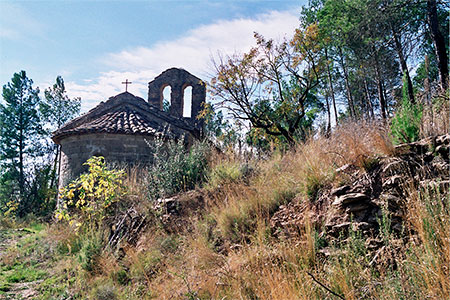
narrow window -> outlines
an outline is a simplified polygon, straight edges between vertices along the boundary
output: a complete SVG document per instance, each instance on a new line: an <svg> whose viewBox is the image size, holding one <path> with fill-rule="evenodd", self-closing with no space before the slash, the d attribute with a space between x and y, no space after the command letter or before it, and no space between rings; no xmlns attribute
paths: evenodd
<svg viewBox="0 0 450 300"><path fill-rule="evenodd" d="M171 91L171 86L167 85L163 90L163 95L162 110L166 112L169 112L171 104L171 95L172 89Z"/></svg>
<svg viewBox="0 0 450 300"><path fill-rule="evenodd" d="M183 102L183 117L187 118L191 118L192 116L192 86L189 86L184 89Z"/></svg>

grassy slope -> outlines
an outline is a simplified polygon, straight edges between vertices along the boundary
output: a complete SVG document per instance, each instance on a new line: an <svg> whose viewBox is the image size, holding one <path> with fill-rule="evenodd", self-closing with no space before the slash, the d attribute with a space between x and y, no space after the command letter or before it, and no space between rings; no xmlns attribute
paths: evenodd
<svg viewBox="0 0 450 300"><path fill-rule="evenodd" d="M370 264L372 256L358 232L354 232L327 257L320 254L321 239L306 217L296 239L288 240L275 239L269 225L270 217L280 205L287 203L294 198L309 202L319 190L342 184L348 179L335 173L336 168L348 163L354 164L363 170L375 157L392 155L392 148L385 132L379 128L355 125L338 130L330 139L316 139L299 146L295 151L282 155L275 155L268 161L256 163L254 175L244 182L236 170L236 165L243 163L230 158L220 158L213 168L218 171L211 175L206 196L207 205L201 215L193 214L183 217L184 226L173 231L156 219L142 236L137 246L124 248L123 258L119 261L111 251L101 250L102 238L99 232L77 235L61 225L24 231L10 230L2 231L2 245L17 243L20 247L2 246L2 271L0 278L3 296L17 293L17 282L34 282L31 289L37 299L66 299L69 295L74 299L335 299L340 296L346 299L442 299L450 298L450 203L443 201L441 195L411 191L408 201L406 231L415 233L404 249L393 261L389 256L383 266ZM136 176L130 183L130 189L137 192L143 187ZM397 241L387 227L385 233L387 247Z"/></svg>

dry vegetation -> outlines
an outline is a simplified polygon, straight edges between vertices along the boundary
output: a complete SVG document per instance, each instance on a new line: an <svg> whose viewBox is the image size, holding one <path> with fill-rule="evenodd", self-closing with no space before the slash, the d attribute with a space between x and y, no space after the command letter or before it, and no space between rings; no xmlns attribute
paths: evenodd
<svg viewBox="0 0 450 300"><path fill-rule="evenodd" d="M310 219L315 217L306 210L296 239L281 239L276 237L270 225L270 218L279 207L295 199L301 201L314 201L320 192L346 183L350 178L344 173L335 170L349 163L364 172L369 170L374 162L381 157L392 156L394 152L387 129L380 124L346 124L337 129L330 138L314 137L287 153L276 153L264 161L242 161L232 155L214 154L210 162L211 170L204 188L199 190L204 198L203 210L187 211L171 218L182 219L182 226L171 226L170 221L162 222L164 212L153 211L151 203L141 201L146 198L144 177L136 169L128 174L126 185L130 193L122 199L122 205L137 205L140 212L147 215L148 225L136 245L122 244L119 250L101 246L107 236L100 231L77 233L58 223L47 230L47 236L58 261L52 268L52 276L59 279L37 286L43 300L70 294L73 299L307 299L446 299L450 297L450 203L448 192L430 188L422 190L409 188L406 203L406 219L403 238L406 245L402 251L377 258L377 264L371 263L375 253L366 247L364 237L358 232L351 232L327 257L321 253L322 238ZM399 241L392 232L388 222L381 224L385 247L389 248Z"/></svg>

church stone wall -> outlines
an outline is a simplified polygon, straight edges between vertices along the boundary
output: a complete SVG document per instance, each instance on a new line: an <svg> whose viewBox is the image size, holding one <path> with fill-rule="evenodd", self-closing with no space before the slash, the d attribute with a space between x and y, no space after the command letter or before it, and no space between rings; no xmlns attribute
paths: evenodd
<svg viewBox="0 0 450 300"><path fill-rule="evenodd" d="M104 156L107 163L132 164L139 164L144 165L150 163L152 159L152 155L151 150L147 143L152 141L152 137L137 135L115 134L105 134L100 133L96 134L87 134L70 136L61 140L61 172L59 186L63 187L83 172L87 171L87 167L83 165L86 160L93 156Z"/></svg>

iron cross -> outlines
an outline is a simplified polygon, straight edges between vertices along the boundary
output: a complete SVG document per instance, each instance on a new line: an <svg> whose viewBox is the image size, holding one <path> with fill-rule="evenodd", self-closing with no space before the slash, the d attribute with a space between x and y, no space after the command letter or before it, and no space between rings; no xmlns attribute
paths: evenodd
<svg viewBox="0 0 450 300"><path fill-rule="evenodd" d="M123 82L121 83L126 85L126 93L127 91L128 84L132 84L132 82L129 82L127 78L125 82Z"/></svg>

